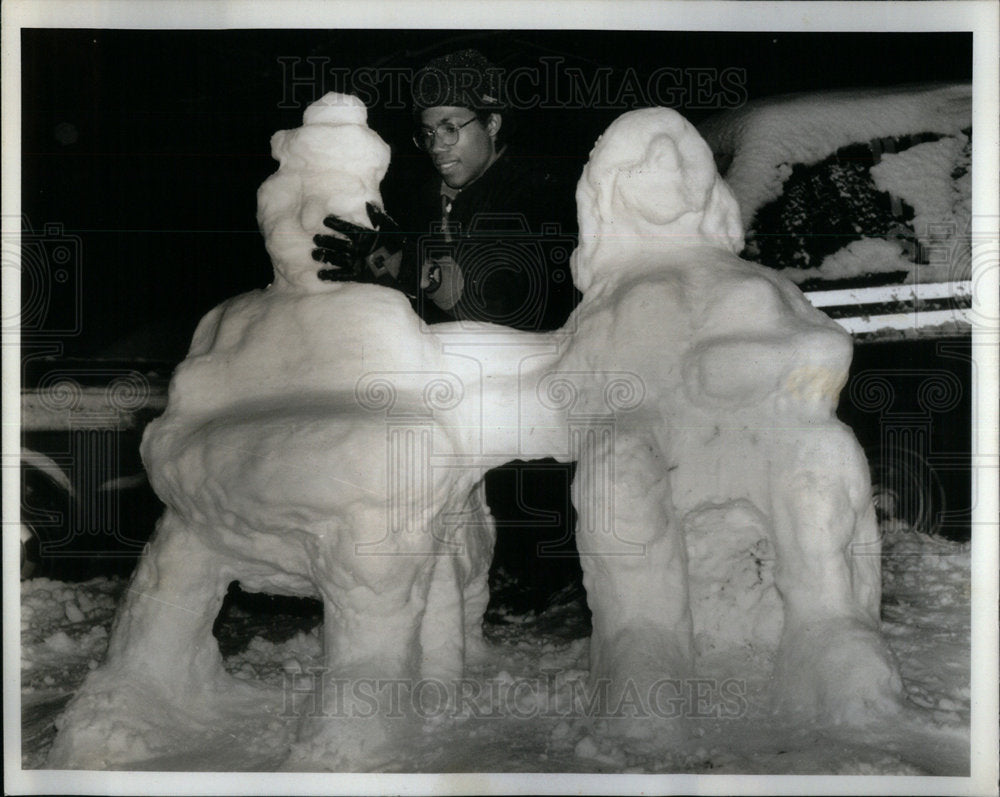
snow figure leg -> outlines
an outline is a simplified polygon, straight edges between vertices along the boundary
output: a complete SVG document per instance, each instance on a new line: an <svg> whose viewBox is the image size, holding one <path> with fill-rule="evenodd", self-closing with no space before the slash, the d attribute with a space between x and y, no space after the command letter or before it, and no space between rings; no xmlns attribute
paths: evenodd
<svg viewBox="0 0 1000 797"><path fill-rule="evenodd" d="M480 480L470 493L467 508L468 521L459 531L457 540L462 549L458 562L463 584L463 619L466 663L475 663L481 660L487 653L483 630L483 618L490 598L488 577L493 555L496 533L494 521L485 500L484 482Z"/></svg>
<svg viewBox="0 0 1000 797"><path fill-rule="evenodd" d="M449 681L463 676L465 664L480 662L487 653L482 627L483 619L489 599L488 578L496 536L495 527L484 497L484 486L481 480L472 487L460 512L456 512L454 518L446 518L445 541L437 555L420 636L422 677Z"/></svg>
<svg viewBox="0 0 1000 797"><path fill-rule="evenodd" d="M880 548L866 460L855 439L845 427L826 427L801 432L784 440L775 453L772 480L773 517L778 563L776 582L784 600L784 624L772 686L774 704L779 710L823 722L858 724L899 711L903 704L901 679L891 653L879 632Z"/></svg>
<svg viewBox="0 0 1000 797"><path fill-rule="evenodd" d="M679 712L669 698L676 697L692 666L692 625L687 593L686 555L683 537L672 509L668 474L652 436L616 434L590 434L581 448L572 494L579 517L577 537L588 603L593 613L590 688L599 691L612 727L617 733L664 742L676 741L682 733Z"/></svg>
<svg viewBox="0 0 1000 797"><path fill-rule="evenodd" d="M351 534L338 535L319 551L316 579L324 603L324 671L312 674L316 682L309 711L302 716L298 740L284 769L370 769L391 758L393 737L406 729L413 713L411 695L420 675L419 635L436 561L432 534L403 530L387 536L382 544L357 544L358 537L370 535L372 529L386 529L385 507L380 502L350 515ZM451 635L461 636L461 615L457 611L452 621Z"/></svg>
<svg viewBox="0 0 1000 797"><path fill-rule="evenodd" d="M129 587L125 603L117 618L108 653L108 665L124 661L129 669L144 673L148 679L185 690L195 685L209 682L222 672L221 654L212 632L212 626L221 606L229 580L226 573L228 558L208 548L197 531L188 527L169 509L161 520L155 541L140 563Z"/></svg>
<svg viewBox="0 0 1000 797"><path fill-rule="evenodd" d="M233 572L231 558L206 546L201 535L169 509L160 520L155 538L138 566L112 630L107 657L102 667L90 675L63 717L47 765L57 768L115 768L175 750L179 739L194 733L202 722L212 722L213 706L256 690L226 675L212 628ZM259 713L267 709L263 691L257 696Z"/></svg>
<svg viewBox="0 0 1000 797"><path fill-rule="evenodd" d="M419 639L421 652L420 669L421 677L447 681L461 677L464 669L466 645L460 630L464 622L460 565L455 554L444 552L435 557L434 568L427 600L427 607L422 620Z"/></svg>

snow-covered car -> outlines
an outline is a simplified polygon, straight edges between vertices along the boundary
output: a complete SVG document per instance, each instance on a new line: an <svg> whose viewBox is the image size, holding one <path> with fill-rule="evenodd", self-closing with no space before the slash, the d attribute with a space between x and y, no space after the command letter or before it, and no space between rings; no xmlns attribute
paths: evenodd
<svg viewBox="0 0 1000 797"><path fill-rule="evenodd" d="M764 98L708 118L698 127L739 202L746 236L744 257L780 271L798 284L810 300L853 333L858 344L851 379L842 396L839 414L852 425L868 450L880 509L923 529L966 538L970 514L971 311L971 191L972 85L961 83L829 91Z"/></svg>

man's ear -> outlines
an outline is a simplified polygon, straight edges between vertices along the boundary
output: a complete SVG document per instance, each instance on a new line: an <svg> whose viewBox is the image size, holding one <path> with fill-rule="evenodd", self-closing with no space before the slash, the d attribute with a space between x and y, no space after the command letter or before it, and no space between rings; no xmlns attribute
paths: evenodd
<svg viewBox="0 0 1000 797"><path fill-rule="evenodd" d="M502 125L502 115L495 113L491 113L487 121L486 130L491 137L495 137L498 133Z"/></svg>

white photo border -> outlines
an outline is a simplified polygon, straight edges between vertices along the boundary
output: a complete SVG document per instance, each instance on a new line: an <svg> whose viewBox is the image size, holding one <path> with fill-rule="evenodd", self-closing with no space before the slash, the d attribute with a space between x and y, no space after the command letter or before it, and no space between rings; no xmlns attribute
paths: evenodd
<svg viewBox="0 0 1000 797"><path fill-rule="evenodd" d="M33 27L178 29L321 28L578 29L821 32L971 31L974 35L973 243L973 262L982 268L974 275L976 316L998 319L998 160L998 5L990 0L949 2L758 2L620 0L566 0L542 3L495 0L480 3L455 0L379 2L328 0L265 3L248 0L15 0L3 3L3 233L10 233L20 215L20 30ZM119 794L258 794L587 793L956 794L997 793L998 590L997 413L998 331L973 327L975 370L979 376L973 407L973 459L978 476L973 527L972 572L972 772L969 778L682 775L563 775L484 773L445 775L336 775L256 773L146 773L21 771L20 699L14 674L19 668L19 591L12 564L18 559L14 530L20 493L16 469L9 466L18 448L19 334L5 334L3 344L4 670L4 756L6 793ZM3 319L17 318L20 302L18 274L3 272Z"/></svg>

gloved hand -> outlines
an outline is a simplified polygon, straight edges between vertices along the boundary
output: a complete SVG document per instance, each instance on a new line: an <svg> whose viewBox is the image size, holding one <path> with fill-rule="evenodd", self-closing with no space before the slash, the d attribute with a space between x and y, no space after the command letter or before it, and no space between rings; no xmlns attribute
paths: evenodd
<svg viewBox="0 0 1000 797"><path fill-rule="evenodd" d="M451 310L461 297L464 287L464 277L460 266L451 255L439 255L425 262L422 269L421 286L428 298L443 310L447 311Z"/></svg>
<svg viewBox="0 0 1000 797"><path fill-rule="evenodd" d="M366 203L366 210L373 229L360 226L331 215L324 219L324 225L345 237L317 234L313 240L316 247L312 252L313 259L334 267L318 271L318 276L321 280L336 281L374 281L387 274L395 279L398 274L404 240L401 229L389 215L371 203Z"/></svg>

